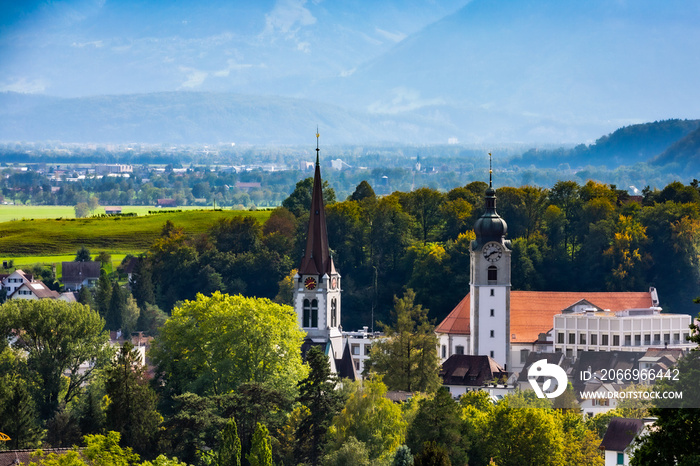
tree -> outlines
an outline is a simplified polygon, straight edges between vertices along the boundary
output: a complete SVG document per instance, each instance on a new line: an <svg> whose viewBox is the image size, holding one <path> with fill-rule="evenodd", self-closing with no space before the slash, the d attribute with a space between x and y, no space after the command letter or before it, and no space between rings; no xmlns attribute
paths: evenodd
<svg viewBox="0 0 700 466"><path fill-rule="evenodd" d="M40 427L35 403L31 395L32 388L31 381L27 376L27 365L19 352L6 346L0 353L0 430L11 438L5 445L11 449L37 448L40 444L42 435Z"/></svg>
<svg viewBox="0 0 700 466"><path fill-rule="evenodd" d="M101 262L103 268L109 264L111 264L111 255L109 252L105 251L100 251L95 258L95 260Z"/></svg>
<svg viewBox="0 0 700 466"><path fill-rule="evenodd" d="M409 447L405 445L401 445L396 451L392 462L392 466L413 466L414 462L414 459Z"/></svg>
<svg viewBox="0 0 700 466"><path fill-rule="evenodd" d="M234 417L231 417L221 433L219 448L217 454L217 461L219 466L241 466L241 443L237 431L237 425Z"/></svg>
<svg viewBox="0 0 700 466"><path fill-rule="evenodd" d="M297 444L295 450L295 458L297 462L302 463L306 462L314 466L319 464L327 439L327 433L333 418L339 411L343 402L342 395L336 390L337 380L336 376L331 373L328 358L319 346L313 346L307 353L306 357L309 368L309 375L299 383L299 394L297 401L308 409L307 415L301 419L296 432Z"/></svg>
<svg viewBox="0 0 700 466"><path fill-rule="evenodd" d="M120 445L121 434L110 430L106 435L86 435L84 438L86 446L82 451L83 456L89 461L89 464L108 466L129 466L136 465L140 459L138 454L134 453L130 447L122 448Z"/></svg>
<svg viewBox="0 0 700 466"><path fill-rule="evenodd" d="M282 206L298 217L309 212L311 205L313 186L313 178L309 177L296 183L294 191L282 202ZM335 191L329 187L328 183L325 179L322 183L323 199L325 205L333 204L336 200Z"/></svg>
<svg viewBox="0 0 700 466"><path fill-rule="evenodd" d="M84 218L88 216L89 214L89 208L88 204L84 202L80 202L74 206L75 216L77 218Z"/></svg>
<svg viewBox="0 0 700 466"><path fill-rule="evenodd" d="M158 368L166 393L168 397L189 391L203 395L226 393L236 389L243 383L256 382L290 394L295 393L297 381L301 380L305 374L300 352L303 332L299 329L294 311L291 307L276 304L267 299L226 295L215 291L210 298L199 294L195 301L185 301L181 306L174 309L172 315L164 324L152 348L152 356Z"/></svg>
<svg viewBox="0 0 700 466"><path fill-rule="evenodd" d="M561 423L552 409L537 409L522 407L518 408L510 405L509 396L496 405L480 437L480 444L476 447L484 451L483 457L492 458L500 466L547 465L563 465L565 441Z"/></svg>
<svg viewBox="0 0 700 466"><path fill-rule="evenodd" d="M110 296L109 306L105 316L106 328L113 331L117 331L122 329L122 316L125 312L124 309L126 305L126 290L122 289L120 285L116 281L112 283L112 288Z"/></svg>
<svg viewBox="0 0 700 466"><path fill-rule="evenodd" d="M421 452L414 457L413 466L450 466L453 465L445 448L435 442L426 442Z"/></svg>
<svg viewBox="0 0 700 466"><path fill-rule="evenodd" d="M387 389L379 377L352 384L352 390L342 410L333 420L332 446L337 449L353 438L365 445L369 460L374 463L380 463L387 462L392 456L395 450L403 443L406 429L406 424L402 417L401 408L385 397Z"/></svg>
<svg viewBox="0 0 700 466"><path fill-rule="evenodd" d="M462 421L460 405L454 400L448 390L443 388L437 391L433 397L424 399L419 402L419 409L407 432L406 443L412 452L417 452L414 464L438 464L436 463L419 463L419 457L424 450L426 445L430 444L438 446L446 453L452 463L457 464L467 464L468 460L467 453L469 446L465 441L467 437L462 435Z"/></svg>
<svg viewBox="0 0 700 466"><path fill-rule="evenodd" d="M323 463L326 466L347 466L351 465L356 466L369 466L377 463L372 463L369 458L367 450L364 444L353 437L349 437L342 445L325 456Z"/></svg>
<svg viewBox="0 0 700 466"><path fill-rule="evenodd" d="M100 276L96 287L95 300L96 309L102 317L105 317L109 311L113 287L112 283L109 279L106 271L102 268L100 271Z"/></svg>
<svg viewBox="0 0 700 466"><path fill-rule="evenodd" d="M270 443L269 430L263 425L258 422L253 438L251 452L245 456L251 466L273 466L272 455L272 451Z"/></svg>
<svg viewBox="0 0 700 466"><path fill-rule="evenodd" d="M117 359L108 366L105 371L106 378L105 383L106 395L109 401L106 410L106 428L121 433L123 443L141 454L149 454L154 451L157 429L162 419L156 408L157 397L148 384L140 356L130 342L125 342L118 352Z"/></svg>
<svg viewBox="0 0 700 466"><path fill-rule="evenodd" d="M74 260L76 262L81 262L92 261L90 252L85 246L81 246L81 247L77 252L76 256Z"/></svg>
<svg viewBox="0 0 700 466"><path fill-rule="evenodd" d="M42 419L49 419L57 409L61 402L67 403L74 398L91 377L94 370L108 360L112 352L107 344L108 334L103 331L104 323L98 313L79 303L69 303L57 300L12 300L0 306L0 329L10 329L7 334L15 339L12 346L27 352L27 362L29 369L37 375L38 407ZM86 366L82 366L86 361L92 363Z"/></svg>
<svg viewBox="0 0 700 466"><path fill-rule="evenodd" d="M95 306L95 302L93 296L93 294L87 286L82 286L78 292L77 302L78 302L91 308L92 309L97 310Z"/></svg>
<svg viewBox="0 0 700 466"><path fill-rule="evenodd" d="M356 188L352 195L349 198L350 200L359 201L369 198L371 199L375 199L376 195L373 189L369 183L364 179Z"/></svg>
<svg viewBox="0 0 700 466"><path fill-rule="evenodd" d="M383 375L387 387L392 390L417 391L433 391L440 386L439 371L439 360L437 354L437 338L433 330L434 326L430 323L427 316L428 310L419 305L414 304L415 294L412 289L407 289L402 298L394 297L394 307L392 314L394 326L380 324L387 337L374 343L371 348L370 356L366 364L369 371Z"/></svg>
<svg viewBox="0 0 700 466"><path fill-rule="evenodd" d="M423 243L427 243L429 239L433 240L439 236L438 231L442 225L441 206L444 200L443 195L436 190L428 188L420 188L416 190L402 195L400 199L404 210L413 216L419 227L420 235Z"/></svg>
<svg viewBox="0 0 700 466"><path fill-rule="evenodd" d="M89 211L92 213L99 207L99 199L95 196L90 196L87 203Z"/></svg>

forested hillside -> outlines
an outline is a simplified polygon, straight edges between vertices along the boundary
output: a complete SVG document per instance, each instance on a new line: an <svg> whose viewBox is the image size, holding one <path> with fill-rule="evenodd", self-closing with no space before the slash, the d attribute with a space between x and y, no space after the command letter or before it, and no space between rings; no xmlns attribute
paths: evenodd
<svg viewBox="0 0 700 466"><path fill-rule="evenodd" d="M642 291L657 286L664 311L694 314L692 299L700 294L700 194L697 184L671 183L661 191L647 191L641 200L630 198L626 191L592 181L582 185L566 180L547 189L529 186L498 188L498 211L508 224L508 237L512 243L513 289L561 291ZM329 240L336 266L343 277L343 325L347 330L372 325L372 311L377 321L386 321L395 296L400 296L405 288L414 289L417 302L430 310L430 317L439 322L468 293L470 241L474 238L472 226L482 212L486 184L478 181L445 193L427 188L377 197L368 183L362 182L348 199L334 203L334 194L327 189L327 216ZM172 224L144 255L142 266L154 288L145 292L148 299L133 290L140 304L149 300L167 312L177 300L192 299L197 292L223 291L290 301L292 276L302 255L305 239L311 178L297 184L297 188L262 226L251 218L237 217L219 221L206 236L188 237Z"/></svg>

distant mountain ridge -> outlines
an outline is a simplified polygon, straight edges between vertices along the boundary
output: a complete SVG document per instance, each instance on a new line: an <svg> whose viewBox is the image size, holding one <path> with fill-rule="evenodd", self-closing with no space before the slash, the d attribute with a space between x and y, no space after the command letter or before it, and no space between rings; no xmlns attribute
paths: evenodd
<svg viewBox="0 0 700 466"><path fill-rule="evenodd" d="M691 162L686 157L694 150L696 155L694 165L696 170L700 164L700 120L689 120L672 119L626 126L596 140L594 144L588 145L582 144L570 149L562 148L551 150L530 150L513 162L521 166L534 165L540 167L555 167L563 163L580 167L591 165L611 168L622 165L632 165L642 162L650 162L660 166L681 161Z"/></svg>
<svg viewBox="0 0 700 466"><path fill-rule="evenodd" d="M317 125L324 129L324 134L335 143L351 144L366 141L418 143L439 138L446 142L445 125L432 122L427 118L415 115L372 115L310 100L268 96L255 96L226 93L180 92L157 93L70 98L55 98L13 93L0 93L0 141L51 141L97 143L129 143L133 142L173 144L242 143L263 145L270 144L287 145L307 142Z"/></svg>

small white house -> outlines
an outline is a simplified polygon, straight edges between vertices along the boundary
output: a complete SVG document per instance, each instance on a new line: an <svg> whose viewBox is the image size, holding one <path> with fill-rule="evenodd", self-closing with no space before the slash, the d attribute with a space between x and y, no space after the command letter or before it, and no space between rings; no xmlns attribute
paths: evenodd
<svg viewBox="0 0 700 466"><path fill-rule="evenodd" d="M643 430L654 421L649 420L622 418L613 418L610 423L599 448L604 451L605 466L610 466L629 465L630 457L634 449L634 441L639 435L643 435Z"/></svg>

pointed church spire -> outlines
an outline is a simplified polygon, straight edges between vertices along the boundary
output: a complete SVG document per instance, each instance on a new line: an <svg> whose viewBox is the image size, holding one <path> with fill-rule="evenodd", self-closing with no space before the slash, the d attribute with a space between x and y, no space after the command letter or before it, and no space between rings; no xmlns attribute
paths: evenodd
<svg viewBox="0 0 700 466"><path fill-rule="evenodd" d="M298 273L302 275L316 275L323 276L325 273L329 275L336 272L330 253L327 234L320 168L319 155L320 150L318 146L319 142L319 134L317 129L317 149L316 147L317 154L312 195L312 199L305 252Z"/></svg>

